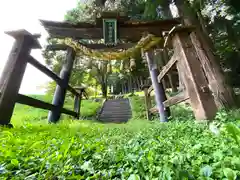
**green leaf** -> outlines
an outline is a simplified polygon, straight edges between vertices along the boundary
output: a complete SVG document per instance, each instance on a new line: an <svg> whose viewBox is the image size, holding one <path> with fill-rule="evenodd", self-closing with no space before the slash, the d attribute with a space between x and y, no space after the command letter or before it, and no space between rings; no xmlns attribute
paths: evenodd
<svg viewBox="0 0 240 180"><path fill-rule="evenodd" d="M230 123L225 126L227 131L236 142L240 147L240 129L235 125L231 123L230 125Z"/></svg>
<svg viewBox="0 0 240 180"><path fill-rule="evenodd" d="M86 171L93 172L93 165L91 161L88 161L84 162L84 163L81 167L82 170Z"/></svg>
<svg viewBox="0 0 240 180"><path fill-rule="evenodd" d="M235 180L237 176L235 171L229 168L224 168L223 170L224 174L228 179L229 180Z"/></svg>
<svg viewBox="0 0 240 180"><path fill-rule="evenodd" d="M210 177L212 173L212 167L208 165L204 166L201 170L201 174L206 177Z"/></svg>
<svg viewBox="0 0 240 180"><path fill-rule="evenodd" d="M19 165L19 161L16 159L12 159L11 162L12 165L17 166Z"/></svg>
<svg viewBox="0 0 240 180"><path fill-rule="evenodd" d="M136 174L131 174L128 179L129 180L140 180L140 176Z"/></svg>

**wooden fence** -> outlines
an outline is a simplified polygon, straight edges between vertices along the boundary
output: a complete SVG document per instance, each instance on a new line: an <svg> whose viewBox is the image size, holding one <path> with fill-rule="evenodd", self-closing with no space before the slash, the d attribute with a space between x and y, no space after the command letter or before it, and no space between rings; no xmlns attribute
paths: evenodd
<svg viewBox="0 0 240 180"><path fill-rule="evenodd" d="M82 97L86 93L84 88L79 88L75 89L68 84L69 82L70 72L71 68L67 69L68 80L60 77L49 69L40 63L30 55L31 49L40 49L41 47L37 39L41 35L33 35L25 30L18 30L5 33L15 38L15 42L11 51L0 80L0 125L9 125L11 120L12 115L14 110L15 103L18 103L31 106L37 108L45 109L46 110L50 110L51 112L67 114L76 118L79 118L80 114L81 101ZM27 62L45 74L49 77L56 82L60 89L66 93L63 93L61 97L64 103L64 101L67 90L71 92L75 97L74 104L74 110L70 110L63 108L63 104L55 103L52 104L23 95L18 93L21 83L26 68Z"/></svg>

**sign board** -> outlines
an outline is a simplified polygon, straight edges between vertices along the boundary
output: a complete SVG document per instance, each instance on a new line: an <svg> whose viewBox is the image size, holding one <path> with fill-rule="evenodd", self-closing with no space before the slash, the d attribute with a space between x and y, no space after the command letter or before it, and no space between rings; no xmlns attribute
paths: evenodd
<svg viewBox="0 0 240 180"><path fill-rule="evenodd" d="M104 43L107 45L116 45L117 43L117 20L115 19L103 19L103 31Z"/></svg>

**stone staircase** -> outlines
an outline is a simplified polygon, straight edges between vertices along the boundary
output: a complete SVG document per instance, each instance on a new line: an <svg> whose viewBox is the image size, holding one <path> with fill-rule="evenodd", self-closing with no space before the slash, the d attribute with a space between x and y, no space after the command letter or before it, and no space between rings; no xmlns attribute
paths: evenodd
<svg viewBox="0 0 240 180"><path fill-rule="evenodd" d="M98 120L102 122L117 123L124 123L128 121L131 118L132 114L129 99L115 99L113 100L108 100L104 102L102 109L98 117Z"/></svg>

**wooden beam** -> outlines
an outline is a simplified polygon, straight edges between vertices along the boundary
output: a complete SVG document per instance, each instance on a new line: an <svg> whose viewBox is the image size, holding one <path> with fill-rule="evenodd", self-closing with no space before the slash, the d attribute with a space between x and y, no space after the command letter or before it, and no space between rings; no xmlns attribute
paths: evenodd
<svg viewBox="0 0 240 180"><path fill-rule="evenodd" d="M47 103L43 101L35 99L31 97L26 96L21 94L18 94L18 98L17 98L16 102L20 104L27 105L37 108L48 110L51 110L55 108L55 106L49 103Z"/></svg>
<svg viewBox="0 0 240 180"><path fill-rule="evenodd" d="M79 92L77 92L74 88L69 85L67 86L67 90L68 90L74 95L80 95Z"/></svg>
<svg viewBox="0 0 240 180"><path fill-rule="evenodd" d="M175 53L178 53L179 60L177 64L178 71L183 73L183 80L186 87L186 91L190 98L190 103L192 107L196 120L210 120L214 118L216 114L217 110L213 95L208 86L208 82L205 75L200 62L198 58L197 53L189 36L189 33L185 31L176 31L173 37L173 45Z"/></svg>
<svg viewBox="0 0 240 180"><path fill-rule="evenodd" d="M172 97L171 97L165 101L164 100L164 105L165 107L169 107L173 105L175 105L184 101L188 100L189 98L188 94L187 96L185 92L181 92L183 93L180 93Z"/></svg>
<svg viewBox="0 0 240 180"><path fill-rule="evenodd" d="M28 105L33 107L47 110L53 110L57 107L49 103L39 100L35 99L31 97L26 96L21 94L18 94L18 96L16 102L20 104ZM77 117L77 113L73 111L63 108L62 108L61 112L65 114L70 115L74 117Z"/></svg>
<svg viewBox="0 0 240 180"><path fill-rule="evenodd" d="M154 90L152 85L151 85L148 90L148 94L149 94Z"/></svg>
<svg viewBox="0 0 240 180"><path fill-rule="evenodd" d="M63 86L63 83L61 78L56 74L49 69L45 66L43 65L34 58L31 56L28 57L28 62L36 68L45 74L56 82L59 86ZM75 95L80 95L74 88L69 85L67 86L67 90L68 90Z"/></svg>
<svg viewBox="0 0 240 180"><path fill-rule="evenodd" d="M185 101L189 99L189 96L186 95L185 92L181 92L183 93L180 93L177 95L168 99L169 100L164 101L163 103L165 107L165 108L170 107L177 104ZM158 111L156 106L152 108L151 107L149 111L152 113L157 113Z"/></svg>
<svg viewBox="0 0 240 180"><path fill-rule="evenodd" d="M48 26L46 27L45 28L47 32L48 32L51 37L56 38L63 38L68 37L76 39L102 39L103 37L103 32L101 28L77 28L71 28L53 27Z"/></svg>
<svg viewBox="0 0 240 180"><path fill-rule="evenodd" d="M168 62L162 69L162 70L158 76L158 81L160 82L165 75L166 75L176 62L177 62L178 58L176 54L177 53L174 53L170 60Z"/></svg>
<svg viewBox="0 0 240 180"><path fill-rule="evenodd" d="M81 104L83 92L84 92L84 89L80 89L80 96L75 96L74 99L74 110L77 114L77 119L79 119L80 115Z"/></svg>
<svg viewBox="0 0 240 180"><path fill-rule="evenodd" d="M57 44L53 45L48 45L46 48L46 50L51 51L67 50L68 46L64 44Z"/></svg>
<svg viewBox="0 0 240 180"><path fill-rule="evenodd" d="M67 28L51 27L46 28L51 37L57 38L61 38L70 37L76 39L102 39L103 37L103 33L102 28L85 28L77 29ZM141 27L135 28L127 27L123 27L118 30L118 39L126 39L135 42L141 39L144 34L148 33L161 37L162 35L161 29L158 27Z"/></svg>
<svg viewBox="0 0 240 180"><path fill-rule="evenodd" d="M162 35L162 31L168 31L174 26L180 23L179 19L170 19L170 20L148 21L143 22L141 21L127 21L122 24L119 24L118 29L118 38L121 39L126 39L130 40L137 41L147 32L155 35L161 37ZM53 22L41 20L41 22L45 28L52 37L64 38L65 37L71 37L77 39L101 39L103 38L103 34L102 25L101 26L97 26L91 25L87 23L82 23L74 25L69 23L61 22Z"/></svg>
<svg viewBox="0 0 240 180"><path fill-rule="evenodd" d="M148 92L148 88L144 88L144 92L145 102L145 106L146 112L147 120L150 120L151 119L151 115L150 115L149 111L152 105L151 104L151 97L149 93Z"/></svg>
<svg viewBox="0 0 240 180"><path fill-rule="evenodd" d="M42 72L55 81L58 85L62 85L62 79L56 74L49 69L45 66L41 64L41 63L31 56L29 56L28 61L29 63Z"/></svg>
<svg viewBox="0 0 240 180"><path fill-rule="evenodd" d="M151 20L146 21L132 20L126 19L126 17L123 18L125 19L120 20L118 26L121 27L132 27L136 28L141 27L158 27L161 29L165 29L170 26L173 27L176 25L181 23L181 17L177 18L166 19L162 20ZM99 27L97 28L102 28L102 23L99 23L99 25L97 25L93 23L84 22L80 22L75 24L65 21L55 21L43 20L39 20L41 24L45 27L54 27L73 28L94 28ZM102 18L98 18L98 20L102 21ZM170 30L169 28L168 31Z"/></svg>

